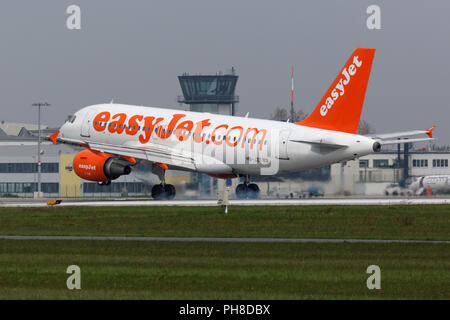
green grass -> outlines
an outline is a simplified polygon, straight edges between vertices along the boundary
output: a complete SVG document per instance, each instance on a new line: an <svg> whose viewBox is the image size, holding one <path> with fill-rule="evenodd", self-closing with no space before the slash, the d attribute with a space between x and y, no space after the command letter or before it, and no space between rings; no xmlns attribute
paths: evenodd
<svg viewBox="0 0 450 320"><path fill-rule="evenodd" d="M0 299L450 299L450 244L437 244L301 243L223 243L187 242L53 241L0 240ZM332 238L450 240L450 205L434 205L430 206L327 206L283 207L231 207L228 215L224 216L222 208L210 207L105 207L0 208L0 235L103 235L126 236L227 237ZM366 288L367 267L374 264L381 267L381 290L370 290ZM66 268L73 264L81 266L81 290L68 290Z"/></svg>
<svg viewBox="0 0 450 320"><path fill-rule="evenodd" d="M223 215L223 209L216 207L63 207L41 208L0 208L0 234L15 235L114 235L121 236L234 237L320 238L400 239L441 240L450 240L450 205L437 205L419 206L406 205L404 206L308 206L286 207L231 207L228 215Z"/></svg>
<svg viewBox="0 0 450 320"><path fill-rule="evenodd" d="M116 242L88 241L22 241L0 240L0 299L450 299L450 251L448 245L428 244L413 245L399 244L353 244L217 243ZM81 268L81 290L67 290L66 285L66 268L73 263ZM373 264L381 267L381 290L370 290L366 288L367 267Z"/></svg>

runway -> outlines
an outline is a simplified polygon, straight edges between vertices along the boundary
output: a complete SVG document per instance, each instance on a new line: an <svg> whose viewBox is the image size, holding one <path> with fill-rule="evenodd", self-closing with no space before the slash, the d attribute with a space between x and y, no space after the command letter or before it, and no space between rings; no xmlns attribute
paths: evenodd
<svg viewBox="0 0 450 320"><path fill-rule="evenodd" d="M413 205L450 204L450 198L323 198L321 199L286 199L254 200L229 200L229 206L302 206L325 205ZM217 206L217 200L176 200L166 201L144 200L133 200L129 199L123 200L81 200L77 201L73 200L64 200L57 207L78 206L88 207L105 206L197 206ZM4 200L0 201L0 207L47 207L46 200L31 200Z"/></svg>
<svg viewBox="0 0 450 320"><path fill-rule="evenodd" d="M191 242L242 243L375 243L393 243L416 244L450 244L450 241L416 240L388 240L366 239L324 239L302 238L222 238L200 237L127 237L123 236L119 237L115 236L16 236L0 235L0 240L41 240L64 241L130 241L153 242Z"/></svg>

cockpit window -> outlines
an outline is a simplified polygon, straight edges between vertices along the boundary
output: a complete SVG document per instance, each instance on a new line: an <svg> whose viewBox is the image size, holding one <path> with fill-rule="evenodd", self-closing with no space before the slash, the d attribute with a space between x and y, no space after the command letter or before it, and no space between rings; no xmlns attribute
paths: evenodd
<svg viewBox="0 0 450 320"><path fill-rule="evenodd" d="M67 120L67 122L72 123L75 121L76 117L75 115L70 115Z"/></svg>

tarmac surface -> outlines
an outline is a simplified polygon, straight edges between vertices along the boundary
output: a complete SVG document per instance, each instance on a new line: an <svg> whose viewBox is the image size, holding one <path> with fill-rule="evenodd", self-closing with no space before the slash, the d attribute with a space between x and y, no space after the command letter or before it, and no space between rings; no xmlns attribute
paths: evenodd
<svg viewBox="0 0 450 320"><path fill-rule="evenodd" d="M297 206L320 205L415 205L420 204L424 205L431 204L450 204L450 198L438 197L432 198L418 197L416 198L331 198L297 199L271 199L267 200L263 199L251 200L229 200L229 206ZM67 200L63 199L61 203L55 206L85 206L89 207L104 206L218 206L217 200L182 200L158 201L145 199L107 200ZM0 207L47 207L46 200L20 199L4 199L0 201Z"/></svg>

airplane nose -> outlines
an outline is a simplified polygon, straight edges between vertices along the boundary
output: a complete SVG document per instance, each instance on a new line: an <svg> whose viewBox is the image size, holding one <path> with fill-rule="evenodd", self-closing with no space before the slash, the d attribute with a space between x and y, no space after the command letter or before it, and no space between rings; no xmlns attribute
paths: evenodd
<svg viewBox="0 0 450 320"><path fill-rule="evenodd" d="M65 136L65 124L64 124L60 127L59 132L60 136L63 137Z"/></svg>

